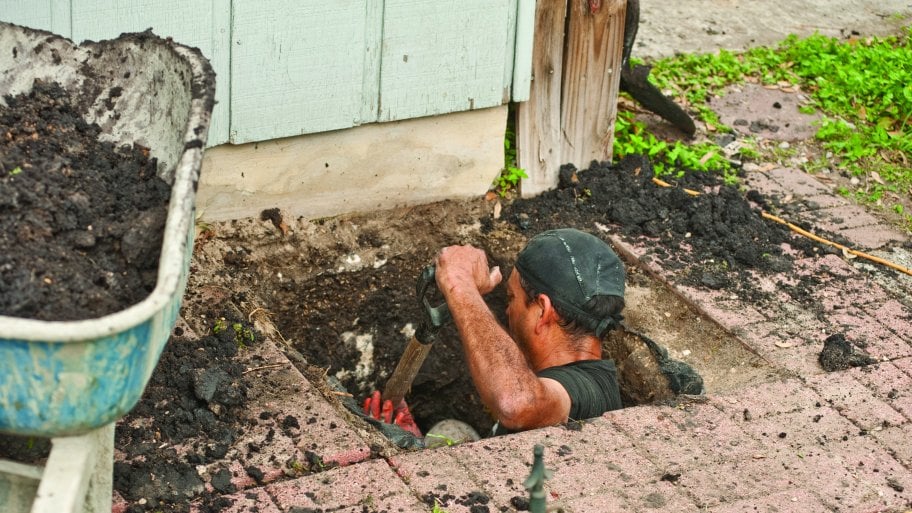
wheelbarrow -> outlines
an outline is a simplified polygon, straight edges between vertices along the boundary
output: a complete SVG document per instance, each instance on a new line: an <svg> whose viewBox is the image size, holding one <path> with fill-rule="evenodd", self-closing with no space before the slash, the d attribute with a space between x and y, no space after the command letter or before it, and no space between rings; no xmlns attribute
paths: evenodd
<svg viewBox="0 0 912 513"><path fill-rule="evenodd" d="M195 195L214 99L214 75L209 64L200 52L154 36L151 32L123 35L115 40L78 45L57 35L0 22L0 97L28 92L36 79L58 83L83 99L85 121L102 126L104 138L118 145L137 143L149 149L152 157L158 158L158 174L172 187L155 288L143 301L112 314L90 320L57 322L0 316L0 433L36 437L82 436L125 415L138 402L175 324L186 283L193 244ZM104 100L117 96L115 108L103 107Z"/></svg>

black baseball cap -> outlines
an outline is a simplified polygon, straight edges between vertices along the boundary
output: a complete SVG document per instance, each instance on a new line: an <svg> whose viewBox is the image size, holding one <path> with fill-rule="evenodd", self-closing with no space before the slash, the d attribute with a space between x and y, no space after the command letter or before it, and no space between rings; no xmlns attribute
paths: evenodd
<svg viewBox="0 0 912 513"><path fill-rule="evenodd" d="M538 292L546 294L562 311L574 313L576 318L600 337L606 329L614 324L615 320L598 318L585 309L585 305L593 296L606 295L623 297L625 288L625 271L623 263L607 243L593 235L576 229L567 228L546 231L532 238L518 255L515 265L522 278Z"/></svg>

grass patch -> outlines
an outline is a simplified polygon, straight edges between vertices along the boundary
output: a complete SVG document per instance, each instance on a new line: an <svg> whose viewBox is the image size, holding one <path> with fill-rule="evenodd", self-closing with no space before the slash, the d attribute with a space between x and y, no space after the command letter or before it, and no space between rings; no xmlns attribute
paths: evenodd
<svg viewBox="0 0 912 513"><path fill-rule="evenodd" d="M824 114L815 136L827 155L805 164L805 171L812 172L827 168L839 168L858 178L858 184L842 192L862 203L876 205L901 215L907 228L912 229L912 213L906 211L899 200L912 194L912 171L908 158L912 150L912 27L907 27L897 36L843 40L819 35L802 38L790 36L775 46L757 48L742 52L720 51L714 54L687 54L656 61L650 78L658 87L685 103L710 130L727 131L707 105L708 98L721 94L726 86L747 81L799 88L809 96L811 103L804 108ZM658 175L674 175L680 167L723 173L728 182L734 181L734 172L716 145L710 142L691 144L661 142L628 112L620 112L615 129L615 155L619 157L636 152L650 155Z"/></svg>

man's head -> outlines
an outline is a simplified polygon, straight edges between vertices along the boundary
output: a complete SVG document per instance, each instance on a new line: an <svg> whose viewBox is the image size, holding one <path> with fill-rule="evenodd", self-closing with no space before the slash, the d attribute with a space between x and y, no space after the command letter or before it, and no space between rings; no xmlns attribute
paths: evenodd
<svg viewBox="0 0 912 513"><path fill-rule="evenodd" d="M625 272L623 264L611 248L602 240L590 234L573 229L559 229L544 232L532 238L518 256L515 265L519 281L528 301L535 300L540 293L546 295L562 319L564 329L573 334L591 334L600 339L622 320Z"/></svg>

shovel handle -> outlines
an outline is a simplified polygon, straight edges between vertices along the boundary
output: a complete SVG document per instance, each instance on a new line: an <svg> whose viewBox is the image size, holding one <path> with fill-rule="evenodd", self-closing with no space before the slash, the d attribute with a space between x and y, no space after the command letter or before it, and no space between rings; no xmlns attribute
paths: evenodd
<svg viewBox="0 0 912 513"><path fill-rule="evenodd" d="M391 400L395 406L401 401L408 392L414 379L430 350L437 331L444 324L451 318L446 302L433 307L428 297L429 293L436 288L435 267L433 264L426 267L419 276L416 285L416 294L423 315L415 334L408 343L401 358L387 383L382 395L384 399Z"/></svg>
<svg viewBox="0 0 912 513"><path fill-rule="evenodd" d="M412 337L407 346L397 366L388 381L382 395L384 400L391 400L394 406L398 406L399 402L403 399L409 390L414 379L427 356L433 343L422 343L416 337Z"/></svg>

